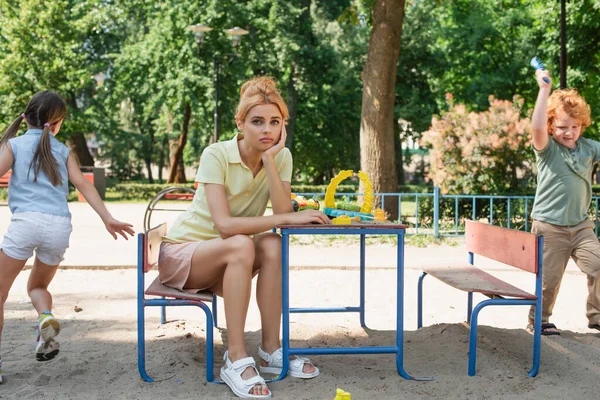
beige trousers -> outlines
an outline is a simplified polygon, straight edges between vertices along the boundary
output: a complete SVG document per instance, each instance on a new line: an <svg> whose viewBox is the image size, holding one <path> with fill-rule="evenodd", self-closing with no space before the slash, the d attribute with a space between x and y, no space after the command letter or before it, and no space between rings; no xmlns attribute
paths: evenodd
<svg viewBox="0 0 600 400"><path fill-rule="evenodd" d="M600 323L600 243L594 232L594 224L588 219L575 226L559 226L535 220L532 226L532 233L544 236L543 265L542 323L547 323L552 313L559 290L563 275L570 257L574 260L578 267L587 275L588 289L587 310L586 314L590 324ZM533 323L535 312L535 306L531 306L528 322Z"/></svg>

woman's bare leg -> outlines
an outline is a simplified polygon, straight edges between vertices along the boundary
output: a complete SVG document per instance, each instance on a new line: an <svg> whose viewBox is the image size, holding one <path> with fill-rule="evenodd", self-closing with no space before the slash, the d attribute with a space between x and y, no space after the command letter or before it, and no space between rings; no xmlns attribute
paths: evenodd
<svg viewBox="0 0 600 400"><path fill-rule="evenodd" d="M243 235L237 235L226 239L215 239L202 244L195 252L192 259L192 267L185 287L205 288L223 297L225 310L228 342L228 358L233 362L248 356L244 340L244 329L251 291L253 267L255 256L255 245L250 237ZM265 385L256 385L251 392L258 395L270 393ZM252 368L247 368L242 374L243 379L248 379L257 374Z"/></svg>
<svg viewBox="0 0 600 400"><path fill-rule="evenodd" d="M255 236L254 240L256 247L256 257L254 266L254 270L258 270L257 292L256 296L259 309L261 313L262 335L262 346L263 350L270 354L281 347L280 336L281 313L282 311L282 281L281 270L282 266L281 243L281 237L275 233L266 233L261 235ZM314 366L306 362L303 368L303 372L308 373L314 372ZM267 361L261 360L262 366L267 366Z"/></svg>

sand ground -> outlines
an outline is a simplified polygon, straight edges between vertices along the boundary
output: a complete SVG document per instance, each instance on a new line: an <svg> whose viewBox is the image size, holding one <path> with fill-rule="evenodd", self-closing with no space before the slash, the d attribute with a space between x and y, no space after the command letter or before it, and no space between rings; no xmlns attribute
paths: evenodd
<svg viewBox="0 0 600 400"><path fill-rule="evenodd" d="M5 326L2 343L2 355L5 383L0 386L0 398L29 399L144 399L233 398L227 386L205 383L205 320L198 309L169 309L165 326L160 324L158 310L147 310L147 368L155 383L142 382L137 371L136 275L131 266L135 264L135 241L113 241L103 230L100 221L84 204L71 206L74 217L74 230L64 269L60 269L50 288L54 296L55 314L62 322L61 353L55 360L43 363L34 360L35 316L26 293L27 269L19 275L5 305ZM393 355L361 355L313 356L312 360L321 370L320 377L307 381L291 378L269 385L276 399L334 399L336 386L351 392L354 399L594 399L600 389L600 334L588 328L585 316L586 278L572 263L567 269L552 321L564 330L561 337L543 337L541 370L537 378L527 378L532 356L532 336L524 332L528 307L489 307L481 313L476 377L467 376L468 331L464 324L466 295L429 277L425 285L424 329L416 329L416 284L422 265L465 261L466 255L460 247L438 246L424 249L406 247L405 304L405 368L412 376L433 376L435 380L428 382L407 381L398 376ZM367 252L367 329L361 329L357 314L295 314L290 317L293 344L312 347L324 346L392 345L395 337L394 301L396 288L392 246L374 244ZM358 305L357 249L353 245L320 247L296 245L292 249L291 306L325 306ZM246 328L248 350L255 357L261 340L258 308L252 298ZM533 290L533 281L528 274L489 264L494 274L527 290ZM115 217L132 221L139 232L145 205L119 205L109 205ZM215 330L216 376L227 339L226 328ZM0 211L0 229L5 232L10 216L5 206ZM226 326L221 302L219 312L220 326ZM157 273L153 270L147 278L152 279Z"/></svg>

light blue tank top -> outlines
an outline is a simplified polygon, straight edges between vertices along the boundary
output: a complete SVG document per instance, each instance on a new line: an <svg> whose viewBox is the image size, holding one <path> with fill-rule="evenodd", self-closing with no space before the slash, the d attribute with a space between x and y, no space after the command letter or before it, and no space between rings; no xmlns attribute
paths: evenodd
<svg viewBox="0 0 600 400"><path fill-rule="evenodd" d="M54 215L71 217L67 203L68 191L68 181L67 162L69 154L69 149L52 135L50 136L51 150L57 162L59 172L62 178L62 183L57 186L52 185L48 177L41 169L38 174L37 182L34 182L34 168L29 168L38 145L42 133L42 129L28 129L24 135L10 139L9 142L13 152L14 160L8 191L8 204L12 213L27 212L39 212Z"/></svg>

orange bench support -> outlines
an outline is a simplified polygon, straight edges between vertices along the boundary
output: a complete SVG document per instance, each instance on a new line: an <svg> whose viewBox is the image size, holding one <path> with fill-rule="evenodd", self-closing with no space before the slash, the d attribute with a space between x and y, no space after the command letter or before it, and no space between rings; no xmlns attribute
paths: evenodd
<svg viewBox="0 0 600 400"><path fill-rule="evenodd" d="M422 328L422 308L423 280L425 276L430 275L451 286L468 293L467 314L467 322L470 326L469 362L468 375L475 376L477 332L477 317L482 308L491 305L536 305L534 324L533 365L528 376L537 376L540 362L541 328L542 272L543 237L530 233L500 227L473 221L467 221L465 234L466 248L469 254L469 264L424 268L418 283L418 311L417 320L418 328ZM535 275L535 293L531 294L494 276L474 265L475 254L485 257L522 270ZM473 309L473 293L480 293L490 298L479 302Z"/></svg>

